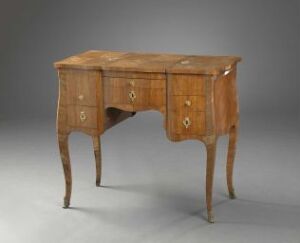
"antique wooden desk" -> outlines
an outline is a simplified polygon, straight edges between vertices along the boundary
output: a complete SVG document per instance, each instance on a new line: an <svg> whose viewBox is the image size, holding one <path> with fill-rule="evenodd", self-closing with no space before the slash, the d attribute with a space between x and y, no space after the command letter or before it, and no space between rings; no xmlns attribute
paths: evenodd
<svg viewBox="0 0 300 243"><path fill-rule="evenodd" d="M57 133L59 146L64 172L66 190L64 200L64 207L69 207L72 184L70 159L68 147L68 135L73 131L80 131L92 136L96 163L96 185L100 187L101 173L101 152L99 136L109 128L140 111L151 110L157 110L163 115L166 134L171 141L180 141L188 139L196 139L201 141L206 145L207 155L206 182L206 198L208 221L213 223L212 204L212 192L217 140L219 135L229 134L229 145L227 159L227 181L230 199L235 197L232 180L233 166L239 120L239 115L236 82L236 67L241 58L231 56L195 56L152 53L130 53L111 51L96 51L92 50L65 59L54 64L58 71L59 81L59 96L57 114Z"/></svg>

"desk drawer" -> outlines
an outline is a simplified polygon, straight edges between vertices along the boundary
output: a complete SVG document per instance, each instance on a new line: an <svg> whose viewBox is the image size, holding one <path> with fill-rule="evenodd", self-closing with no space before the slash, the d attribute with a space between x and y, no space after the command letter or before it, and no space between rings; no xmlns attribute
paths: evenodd
<svg viewBox="0 0 300 243"><path fill-rule="evenodd" d="M130 79L118 78L108 77L104 77L104 99L105 107L113 107L127 111L133 111L133 105L131 101L129 96L130 88Z"/></svg>
<svg viewBox="0 0 300 243"><path fill-rule="evenodd" d="M64 70L64 78L63 82L65 82L66 86L66 100L68 105L78 105L97 106L97 101L96 97L97 89L97 82L100 83L100 73L97 71L74 70L73 70Z"/></svg>
<svg viewBox="0 0 300 243"><path fill-rule="evenodd" d="M171 132L172 133L186 135L201 135L205 133L205 112L180 112L168 111L169 128Z"/></svg>
<svg viewBox="0 0 300 243"><path fill-rule="evenodd" d="M104 77L104 99L106 107L114 107L122 109L129 111L137 111L151 109L151 108L161 110L164 105L165 107L166 93L166 81L161 79L144 79L124 78Z"/></svg>
<svg viewBox="0 0 300 243"><path fill-rule="evenodd" d="M72 127L83 128L88 128L97 129L97 108L95 107L81 106L68 105L70 106L67 106L67 115L68 125Z"/></svg>
<svg viewBox="0 0 300 243"><path fill-rule="evenodd" d="M165 72L161 73L151 72L144 72L126 71L113 71L103 70L102 72L104 77L122 78L145 79L152 80L156 79L160 79L164 80L166 79L166 75Z"/></svg>
<svg viewBox="0 0 300 243"><path fill-rule="evenodd" d="M134 79L135 83L131 88L131 90L136 93L136 98L133 103L135 111L151 109L159 110L163 110L166 104L166 80L160 79L161 80L155 79L144 80L141 84L139 80L135 80Z"/></svg>
<svg viewBox="0 0 300 243"><path fill-rule="evenodd" d="M184 95L186 96L169 96L168 101L168 109L172 111L205 111L205 97L203 96L188 96Z"/></svg>
<svg viewBox="0 0 300 243"><path fill-rule="evenodd" d="M150 88L151 82L151 80L147 79L142 79L126 78L116 77L118 78L112 77L104 77L104 86L108 86L112 87L123 88L131 89L134 88Z"/></svg>
<svg viewBox="0 0 300 243"><path fill-rule="evenodd" d="M164 79L150 79L132 78L112 77L104 77L104 86L118 87L134 89L132 88L154 88L165 89L166 87L166 80Z"/></svg>
<svg viewBox="0 0 300 243"><path fill-rule="evenodd" d="M106 108L111 107L113 107L127 111L133 111L133 103L130 98L129 95L130 90L126 87L106 86L104 86L104 103Z"/></svg>
<svg viewBox="0 0 300 243"><path fill-rule="evenodd" d="M168 84L169 94L174 95L204 95L205 93L205 81L203 76L201 75L194 75L174 74L169 74L168 77Z"/></svg>

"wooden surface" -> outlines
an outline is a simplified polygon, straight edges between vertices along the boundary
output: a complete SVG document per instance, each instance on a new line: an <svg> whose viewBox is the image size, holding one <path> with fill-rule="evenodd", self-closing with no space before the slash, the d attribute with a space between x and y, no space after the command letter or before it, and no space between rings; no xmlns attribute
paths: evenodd
<svg viewBox="0 0 300 243"><path fill-rule="evenodd" d="M238 57L228 56L205 56L183 55L160 53L142 53L126 52L102 51L92 50L76 55L70 57L54 63L56 68L67 68L90 69L109 71L124 71L162 73L178 73L201 74L209 74L216 75L232 68L235 64L242 59Z"/></svg>
<svg viewBox="0 0 300 243"><path fill-rule="evenodd" d="M236 82L236 67L240 57L224 56L198 56L152 53L138 53L107 51L89 51L84 53L70 57L55 63L59 78L59 96L57 114L57 132L61 156L65 175L66 191L64 202L65 207L69 206L72 186L71 165L68 147L68 135L73 131L80 131L92 136L96 165L96 185L100 187L101 175L101 153L100 136L108 129L132 116L138 111L154 110L158 111L164 116L164 127L168 138L172 141L181 141L189 139L196 139L201 141L205 144L207 151L206 188L207 217L209 222L213 222L212 202L213 188L213 179L216 149L216 143L218 136L229 134L229 140L226 173L230 199L235 197L233 185L233 169L239 121L239 112Z"/></svg>

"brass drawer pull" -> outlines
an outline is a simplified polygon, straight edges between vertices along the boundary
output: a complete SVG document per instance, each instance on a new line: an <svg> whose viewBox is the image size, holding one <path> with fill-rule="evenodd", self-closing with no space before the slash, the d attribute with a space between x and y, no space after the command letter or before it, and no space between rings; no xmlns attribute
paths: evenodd
<svg viewBox="0 0 300 243"><path fill-rule="evenodd" d="M132 87L136 86L135 85L135 81L134 80L130 80L129 82Z"/></svg>
<svg viewBox="0 0 300 243"><path fill-rule="evenodd" d="M130 91L129 93L129 97L132 103L133 101L134 103L134 99L136 99L136 95L134 91Z"/></svg>
<svg viewBox="0 0 300 243"><path fill-rule="evenodd" d="M80 114L80 118L81 122L84 122L87 118L87 117L84 111L81 111Z"/></svg>
<svg viewBox="0 0 300 243"><path fill-rule="evenodd" d="M190 121L189 117L185 117L183 121L183 125L184 125L186 129L191 125L191 121Z"/></svg>
<svg viewBox="0 0 300 243"><path fill-rule="evenodd" d="M190 100L186 100L185 103L186 106L191 106L191 101Z"/></svg>
<svg viewBox="0 0 300 243"><path fill-rule="evenodd" d="M78 98L81 102L84 98L84 97L81 93L78 97Z"/></svg>

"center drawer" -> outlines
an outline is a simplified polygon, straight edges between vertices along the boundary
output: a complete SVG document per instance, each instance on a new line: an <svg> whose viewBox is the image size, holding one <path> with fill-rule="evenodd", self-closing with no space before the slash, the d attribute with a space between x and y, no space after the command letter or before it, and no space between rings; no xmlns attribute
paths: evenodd
<svg viewBox="0 0 300 243"><path fill-rule="evenodd" d="M146 79L136 79L130 78L112 77L104 77L104 86L106 86L118 88L132 88L136 87L141 88L149 88L150 86L150 81L152 80Z"/></svg>
<svg viewBox="0 0 300 243"><path fill-rule="evenodd" d="M111 77L104 77L104 101L106 107L114 107L119 108L124 110L133 111L145 110L153 108L155 109L159 109L166 104L166 81L161 79L147 79L133 78Z"/></svg>

